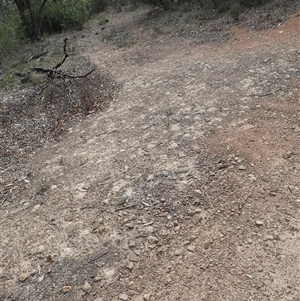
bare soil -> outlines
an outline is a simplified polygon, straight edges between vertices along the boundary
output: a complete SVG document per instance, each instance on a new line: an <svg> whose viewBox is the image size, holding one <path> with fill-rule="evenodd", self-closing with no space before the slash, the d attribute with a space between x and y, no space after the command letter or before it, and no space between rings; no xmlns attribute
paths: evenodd
<svg viewBox="0 0 300 301"><path fill-rule="evenodd" d="M149 23L160 20L144 9L109 15L109 22L103 26L92 20L83 32L69 34L79 53L97 67L100 73L109 74L109 85L120 87L111 94L110 105L97 112L73 120L58 141L49 139L29 150L30 154L0 171L3 199L0 203L0 301L22 300L151 301L193 300L197 301L238 300L300 301L300 178L299 41L299 7L282 15L282 22L256 30L245 13L240 25L231 22L224 30L216 29L201 37L202 29L193 35L175 35L159 31ZM45 48L53 50L66 35L48 38ZM205 26L210 29L221 20L211 20ZM139 21L145 16L150 18L147 26Z"/></svg>

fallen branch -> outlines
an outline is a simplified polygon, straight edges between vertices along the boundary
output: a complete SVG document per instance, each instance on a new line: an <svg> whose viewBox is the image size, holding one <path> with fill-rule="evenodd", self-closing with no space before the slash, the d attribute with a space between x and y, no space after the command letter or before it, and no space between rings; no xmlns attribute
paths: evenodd
<svg viewBox="0 0 300 301"><path fill-rule="evenodd" d="M88 261L88 263L92 263L97 260L104 256L105 255L110 251L108 250L107 250L103 252L99 255L92 259Z"/></svg>
<svg viewBox="0 0 300 301"><path fill-rule="evenodd" d="M41 90L39 94L40 94L44 91L47 86L47 82L49 79L51 80L55 78L59 78L64 79L68 78L75 79L84 78L88 76L93 72L95 71L95 68L91 70L85 74L81 75L70 75L60 70L58 70L64 63L69 56L67 52L67 43L68 39L66 37L64 40L63 53L64 51L64 57L61 62L58 63L51 69L40 67L33 67L32 70L39 73L43 73L47 74L47 76L43 84L42 90Z"/></svg>

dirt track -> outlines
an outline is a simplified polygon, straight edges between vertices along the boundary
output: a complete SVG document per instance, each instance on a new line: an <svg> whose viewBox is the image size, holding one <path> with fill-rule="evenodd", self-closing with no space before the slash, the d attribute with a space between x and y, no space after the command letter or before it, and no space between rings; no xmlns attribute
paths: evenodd
<svg viewBox="0 0 300 301"><path fill-rule="evenodd" d="M73 126L58 144L48 144L28 161L34 175L26 179L29 188L0 210L1 235L0 300L86 300L90 301L145 300L192 300L196 301L243 300L299 300L300 250L300 150L299 69L299 12L278 27L261 31L251 31L234 27L230 29L228 42L200 44L194 39L163 36L150 40L140 32L139 42L125 48L116 48L90 36L78 43L79 47L85 43L89 45L86 55L103 71L108 70L122 87L108 109ZM43 194L36 194L42 185L48 185Z"/></svg>

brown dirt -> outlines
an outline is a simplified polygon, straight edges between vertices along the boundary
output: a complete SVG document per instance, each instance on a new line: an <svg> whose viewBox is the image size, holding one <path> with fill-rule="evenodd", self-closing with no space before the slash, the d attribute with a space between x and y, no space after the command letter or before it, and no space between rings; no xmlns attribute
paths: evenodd
<svg viewBox="0 0 300 301"><path fill-rule="evenodd" d="M136 35L137 42L122 48L106 43L94 31L97 25L91 24L83 34L84 38L74 37L78 47L103 71L109 72L121 88L110 107L71 126L60 142L47 144L41 149L32 154L26 163L31 172L19 180L26 186L8 202L3 202L0 211L0 223L1 227L0 300L85 300L89 301L146 300L206 300L246 300L299 300L300 250L300 157L299 62L299 13L291 15L289 19L278 27L257 31L234 27L221 34L227 38L220 42L198 43L198 39L153 34L148 30L142 31L131 19L137 12L113 15L104 31L110 26L125 25Z"/></svg>

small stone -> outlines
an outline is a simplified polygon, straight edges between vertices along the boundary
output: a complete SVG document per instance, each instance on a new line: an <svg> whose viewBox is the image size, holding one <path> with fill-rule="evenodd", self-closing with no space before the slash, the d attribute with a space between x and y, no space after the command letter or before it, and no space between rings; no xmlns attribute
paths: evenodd
<svg viewBox="0 0 300 301"><path fill-rule="evenodd" d="M272 240L275 238L271 235L266 235L264 239L265 240Z"/></svg>
<svg viewBox="0 0 300 301"><path fill-rule="evenodd" d="M100 234L104 233L106 229L105 226L100 226L96 229L95 233L96 232Z"/></svg>
<svg viewBox="0 0 300 301"><path fill-rule="evenodd" d="M166 278L166 282L169 283L171 282L171 277L168 275Z"/></svg>
<svg viewBox="0 0 300 301"><path fill-rule="evenodd" d="M148 293L144 295L143 298L144 301L150 301L151 296L152 295Z"/></svg>
<svg viewBox="0 0 300 301"><path fill-rule="evenodd" d="M238 169L241 170L246 170L246 167L243 165L239 165Z"/></svg>
<svg viewBox="0 0 300 301"><path fill-rule="evenodd" d="M130 240L128 244L128 245L130 248L134 248L136 245L136 244L135 240Z"/></svg>
<svg viewBox="0 0 300 301"><path fill-rule="evenodd" d="M97 274L94 279L95 282L98 282L102 280L102 275L101 274Z"/></svg>
<svg viewBox="0 0 300 301"><path fill-rule="evenodd" d="M87 282L85 282L85 283L82 287L82 291L87 292L89 292L91 290L92 286Z"/></svg>
<svg viewBox="0 0 300 301"><path fill-rule="evenodd" d="M210 246L210 242L205 242L204 245L204 249L208 249Z"/></svg>
<svg viewBox="0 0 300 301"><path fill-rule="evenodd" d="M175 169L174 173L177 174L185 173L189 172L190 168L189 170L189 167L177 167L179 168Z"/></svg>
<svg viewBox="0 0 300 301"><path fill-rule="evenodd" d="M169 176L169 172L167 171L161 171L155 174L155 176L156 178L167 177Z"/></svg>
<svg viewBox="0 0 300 301"><path fill-rule="evenodd" d="M40 245L36 250L36 252L37 254L42 253L46 250L45 246L44 245Z"/></svg>
<svg viewBox="0 0 300 301"><path fill-rule="evenodd" d="M66 227L67 232L71 233L72 232L75 230L76 226L76 225L72 223L70 224Z"/></svg>
<svg viewBox="0 0 300 301"><path fill-rule="evenodd" d="M23 282L27 279L28 279L31 274L28 272L24 272L26 273L21 273L19 276L19 281L22 282Z"/></svg>
<svg viewBox="0 0 300 301"><path fill-rule="evenodd" d="M159 239L154 236L149 236L148 238L148 242L151 244L157 244L159 240L157 240Z"/></svg>
<svg viewBox="0 0 300 301"><path fill-rule="evenodd" d="M257 226L262 226L264 224L263 221L257 220L256 223Z"/></svg>
<svg viewBox="0 0 300 301"><path fill-rule="evenodd" d="M103 301L103 298L99 298L101 297L94 299L94 301Z"/></svg>
<svg viewBox="0 0 300 301"><path fill-rule="evenodd" d="M154 227L152 226L148 226L148 228L147 226L145 230L147 231L145 232L152 233L154 232Z"/></svg>
<svg viewBox="0 0 300 301"><path fill-rule="evenodd" d="M67 293L71 291L72 290L72 286L63 286L62 288L62 292L65 293Z"/></svg>
<svg viewBox="0 0 300 301"><path fill-rule="evenodd" d="M122 293L119 295L119 299L127 301L125 300L128 300L129 297L128 296L126 293Z"/></svg>
<svg viewBox="0 0 300 301"><path fill-rule="evenodd" d="M202 194L201 190L197 190L199 189L195 190L194 189L194 193L199 194L197 195L202 195Z"/></svg>
<svg viewBox="0 0 300 301"><path fill-rule="evenodd" d="M176 251L175 249L174 255L176 256L180 256L182 254L182 250L181 249L177 249Z"/></svg>
<svg viewBox="0 0 300 301"><path fill-rule="evenodd" d="M196 247L194 245L190 245L187 247L188 251L193 252L195 251Z"/></svg>
<svg viewBox="0 0 300 301"><path fill-rule="evenodd" d="M133 262L128 262L127 266L126 266L128 270L132 271L134 267L134 266Z"/></svg>
<svg viewBox="0 0 300 301"><path fill-rule="evenodd" d="M178 156L180 157L178 158L182 158L186 156L185 155L183 152L179 152Z"/></svg>
<svg viewBox="0 0 300 301"><path fill-rule="evenodd" d="M257 269L258 272L262 272L263 271L263 267L261 266L260 265Z"/></svg>
<svg viewBox="0 0 300 301"><path fill-rule="evenodd" d="M189 241L191 242L196 240L197 238L197 236L193 235L189 237Z"/></svg>
<svg viewBox="0 0 300 301"><path fill-rule="evenodd" d="M139 257L135 254L134 253L130 253L128 256L128 260L132 262L138 262L139 261Z"/></svg>
<svg viewBox="0 0 300 301"><path fill-rule="evenodd" d="M156 176L152 174L148 176L146 180L146 181L150 182L148 181L153 181L155 177Z"/></svg>
<svg viewBox="0 0 300 301"><path fill-rule="evenodd" d="M179 226L177 226L173 229L177 232L180 231L181 227L180 224Z"/></svg>
<svg viewBox="0 0 300 301"><path fill-rule="evenodd" d="M58 255L56 254L49 254L46 256L46 260L49 262L51 262L56 263L58 260Z"/></svg>

